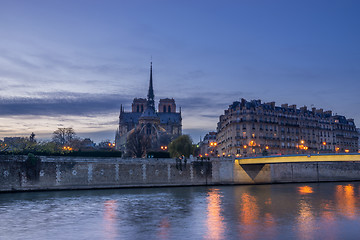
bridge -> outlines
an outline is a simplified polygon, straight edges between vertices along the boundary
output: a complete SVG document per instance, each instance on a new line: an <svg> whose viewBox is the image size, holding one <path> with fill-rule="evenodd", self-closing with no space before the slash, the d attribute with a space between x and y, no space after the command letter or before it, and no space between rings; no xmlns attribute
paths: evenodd
<svg viewBox="0 0 360 240"><path fill-rule="evenodd" d="M241 165L254 164L264 164L287 163L305 163L328 162L353 162L357 161L360 162L360 153L351 153L347 154L328 154L306 155L294 155L272 156L251 157L247 158L236 158L234 161Z"/></svg>
<svg viewBox="0 0 360 240"><path fill-rule="evenodd" d="M329 154L307 155L295 155L273 156L267 156L243 158L236 158L234 162L233 183L238 184L275 183L308 182L335 181L360 181L360 153L354 153L352 154Z"/></svg>

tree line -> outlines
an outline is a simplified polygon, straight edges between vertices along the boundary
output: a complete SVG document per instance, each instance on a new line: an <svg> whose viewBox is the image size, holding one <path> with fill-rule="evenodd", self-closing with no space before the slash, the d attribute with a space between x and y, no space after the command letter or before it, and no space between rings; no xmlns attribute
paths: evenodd
<svg viewBox="0 0 360 240"><path fill-rule="evenodd" d="M90 138L79 138L73 128L58 128L53 132L51 141L37 141L35 133L33 133L28 137L14 137L4 138L4 141L0 141L0 154L28 154L30 153L38 155L61 155L84 156L122 156L123 153L115 149L115 144L107 140L96 144ZM188 157L191 155L197 155L198 148L192 142L192 140L189 135L182 135L171 141L171 139L166 135L159 139L158 144L164 148L161 150L159 145L154 148L151 138L137 130L128 136L126 147L126 157L138 157L136 158L146 157L165 158L170 157L174 158L183 156Z"/></svg>

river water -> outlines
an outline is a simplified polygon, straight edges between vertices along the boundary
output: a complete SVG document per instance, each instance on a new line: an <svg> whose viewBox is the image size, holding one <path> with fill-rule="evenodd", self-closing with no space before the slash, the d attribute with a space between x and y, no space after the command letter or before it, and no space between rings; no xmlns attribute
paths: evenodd
<svg viewBox="0 0 360 240"><path fill-rule="evenodd" d="M340 182L337 183L288 184L196 187L152 188L101 190L63 191L16 193L0 194L0 239L162 239L360 239L360 182Z"/></svg>

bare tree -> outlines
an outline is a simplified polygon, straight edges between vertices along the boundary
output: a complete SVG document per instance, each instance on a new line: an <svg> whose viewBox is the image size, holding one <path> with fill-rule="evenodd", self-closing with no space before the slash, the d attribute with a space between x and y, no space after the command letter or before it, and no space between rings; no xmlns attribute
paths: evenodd
<svg viewBox="0 0 360 240"><path fill-rule="evenodd" d="M53 141L57 143L57 144L64 145L69 144L75 137L75 130L74 132L73 128L58 128L57 130L53 132Z"/></svg>
<svg viewBox="0 0 360 240"><path fill-rule="evenodd" d="M139 129L138 129L129 135L127 140L126 147L127 151L131 156L136 157L143 157L151 147L151 141L150 137L144 134L143 135Z"/></svg>

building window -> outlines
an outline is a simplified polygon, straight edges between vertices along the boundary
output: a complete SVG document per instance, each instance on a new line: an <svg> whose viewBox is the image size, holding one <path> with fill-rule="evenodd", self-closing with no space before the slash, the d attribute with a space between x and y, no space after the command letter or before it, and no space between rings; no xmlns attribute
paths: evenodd
<svg viewBox="0 0 360 240"><path fill-rule="evenodd" d="M166 106L163 106L163 112L166 112Z"/></svg>
<svg viewBox="0 0 360 240"><path fill-rule="evenodd" d="M171 106L168 106L168 112L171 112Z"/></svg>

